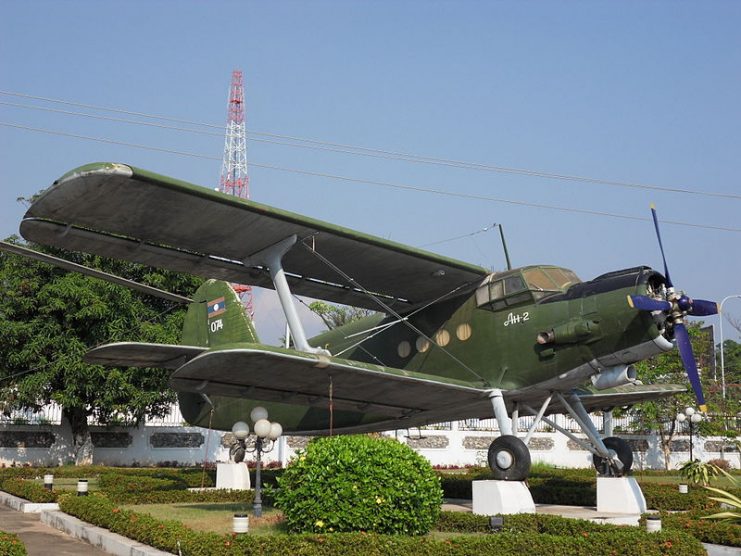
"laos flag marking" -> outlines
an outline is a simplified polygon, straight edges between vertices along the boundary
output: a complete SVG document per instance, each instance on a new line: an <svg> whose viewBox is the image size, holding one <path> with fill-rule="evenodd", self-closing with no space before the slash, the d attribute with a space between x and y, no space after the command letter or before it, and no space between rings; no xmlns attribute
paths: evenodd
<svg viewBox="0 0 741 556"><path fill-rule="evenodd" d="M214 300L208 302L207 307L207 314L209 319L216 316L220 315L225 312L225 298L221 297Z"/></svg>

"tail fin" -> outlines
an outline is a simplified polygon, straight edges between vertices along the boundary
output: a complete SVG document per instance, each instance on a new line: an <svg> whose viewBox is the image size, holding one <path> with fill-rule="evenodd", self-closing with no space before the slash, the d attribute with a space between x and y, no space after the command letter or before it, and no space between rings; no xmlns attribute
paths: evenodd
<svg viewBox="0 0 741 556"><path fill-rule="evenodd" d="M255 343L259 342L251 317L246 312L238 296L229 283L213 279L205 281L198 289L193 297L193 301L188 308L183 327L182 343L186 345L200 346L213 348L222 345L243 342Z"/></svg>

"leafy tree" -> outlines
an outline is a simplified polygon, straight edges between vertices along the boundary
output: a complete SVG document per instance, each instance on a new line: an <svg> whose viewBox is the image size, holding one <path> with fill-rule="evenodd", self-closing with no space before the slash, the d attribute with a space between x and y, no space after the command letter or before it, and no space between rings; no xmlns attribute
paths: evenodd
<svg viewBox="0 0 741 556"><path fill-rule="evenodd" d="M0 256L0 328L4 336L0 346L0 406L6 414L15 409L39 410L48 403L55 402L63 407L63 419L69 423L74 437L75 463L90 463L93 445L86 420L92 415L100 423L140 422L145 415L163 416L175 398L167 386L169 371L160 369L114 369L84 363L81 358L89 349L103 343L129 340L164 343L178 343L184 312L182 306L97 279L65 271L46 264L3 252ZM79 253L67 253L30 244L35 249L184 295L191 295L201 280L189 276Z"/></svg>
<svg viewBox="0 0 741 556"><path fill-rule="evenodd" d="M337 328L374 314L374 311L367 309L336 305L330 304L323 301L316 301L309 304L309 309L319 316L330 331Z"/></svg>

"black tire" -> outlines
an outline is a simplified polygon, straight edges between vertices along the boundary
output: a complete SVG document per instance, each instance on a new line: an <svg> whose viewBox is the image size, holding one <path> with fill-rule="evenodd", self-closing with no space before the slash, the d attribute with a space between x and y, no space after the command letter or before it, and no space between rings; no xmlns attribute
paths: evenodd
<svg viewBox="0 0 741 556"><path fill-rule="evenodd" d="M231 446L230 451L230 455L232 459L235 463L239 463L243 461L245 457L246 453L246 449L239 444L240 443L236 443Z"/></svg>
<svg viewBox="0 0 741 556"><path fill-rule="evenodd" d="M493 441L489 447L488 452L488 462L493 474L495 480L518 481L523 481L528 478L531 465L531 456L528 448L522 440L512 435L501 436ZM510 460L502 465L501 459Z"/></svg>
<svg viewBox="0 0 741 556"><path fill-rule="evenodd" d="M628 442L621 438L617 437L609 437L602 440L606 447L616 452L618 459L623 463L623 469L620 471L611 466L609 460L600 456L593 455L593 463L599 474L603 476L615 476L619 477L628 475L632 467L633 459L633 452Z"/></svg>

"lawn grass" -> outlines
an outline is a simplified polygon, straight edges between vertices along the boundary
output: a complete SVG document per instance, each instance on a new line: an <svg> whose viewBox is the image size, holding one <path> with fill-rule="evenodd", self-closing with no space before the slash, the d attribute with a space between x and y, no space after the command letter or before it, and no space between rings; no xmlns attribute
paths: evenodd
<svg viewBox="0 0 741 556"><path fill-rule="evenodd" d="M124 505L120 507L140 513L146 513L158 519L165 519L178 521L189 528L200 531L222 533L230 533L232 530L234 513L247 514L249 518L249 530L251 534L280 534L285 532L282 513L276 509L263 507L263 515L259 518L254 517L251 504L237 503L196 503L190 504L181 503L173 504Z"/></svg>

